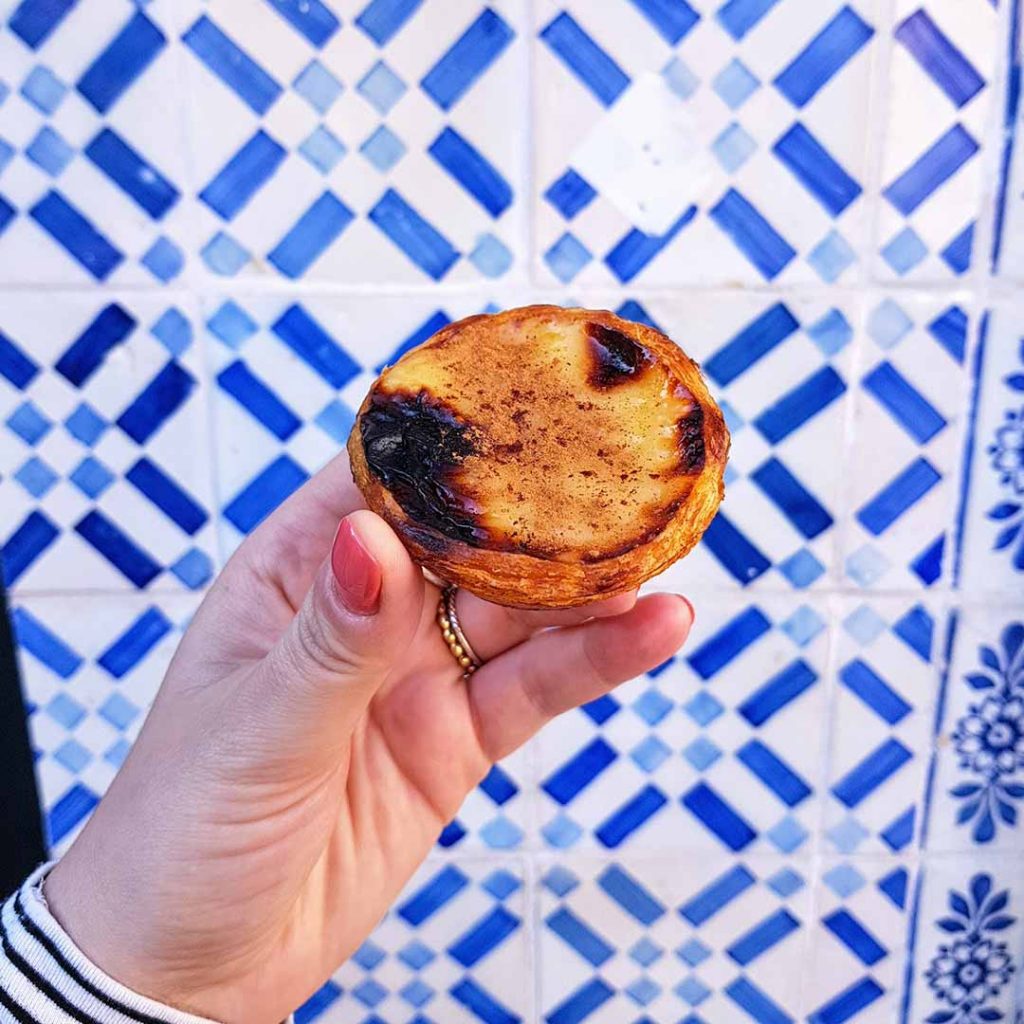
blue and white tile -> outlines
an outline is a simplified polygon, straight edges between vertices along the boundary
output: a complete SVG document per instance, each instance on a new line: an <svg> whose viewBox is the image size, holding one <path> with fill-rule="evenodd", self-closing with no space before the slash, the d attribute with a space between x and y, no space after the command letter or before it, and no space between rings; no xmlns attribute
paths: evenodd
<svg viewBox="0 0 1024 1024"><path fill-rule="evenodd" d="M543 1021L606 1024L647 1021L701 1021L710 1024L730 1024L739 1020L795 1020L799 1016L812 915L810 862L774 857L718 858L690 855L668 859L625 858L608 862L573 856L538 864L538 955Z"/></svg>
<svg viewBox="0 0 1024 1024"><path fill-rule="evenodd" d="M969 409L969 435L964 467L967 484L959 514L959 527L962 538L953 580L967 592L999 592L1019 597L1024 571L1024 331L1021 327L1022 304L1017 300L996 305L983 323L977 353L971 367L972 387Z"/></svg>
<svg viewBox="0 0 1024 1024"><path fill-rule="evenodd" d="M5 5L10 14L0 28L0 259L5 269L5 283L126 284L157 287L180 278L191 239L179 55L174 43L173 2L161 0L144 5L102 3L60 4L28 3Z"/></svg>
<svg viewBox="0 0 1024 1024"><path fill-rule="evenodd" d="M803 970L806 984L803 1019L813 1024L841 1021L856 1024L889 1024L907 1019L900 1015L905 983L909 913L918 873L915 861L888 857L841 859L827 856L820 864L814 895L814 921L809 923L808 946L810 954Z"/></svg>
<svg viewBox="0 0 1024 1024"><path fill-rule="evenodd" d="M296 1024L344 1024L381 1021L390 1024L418 1024L430 1020L454 1024L477 1024L481 1021L514 1023L534 1021L531 955L528 944L530 900L522 863L493 857L487 861L427 862L408 885L384 920L346 964L296 1013Z"/></svg>
<svg viewBox="0 0 1024 1024"><path fill-rule="evenodd" d="M197 190L198 264L209 275L254 280L319 280L350 283L428 285L443 281L482 281L516 275L523 250L525 161L521 149L526 130L526 50L523 0L503 0L488 7L477 0L430 0L421 4L345 4L341 19L323 4L273 5L257 0L212 0L182 32L191 101L189 136Z"/></svg>
<svg viewBox="0 0 1024 1024"><path fill-rule="evenodd" d="M873 293L867 306L847 470L847 490L842 561L843 580L848 586L880 590L920 589L948 583L959 483L971 349L974 339L969 296Z"/></svg>
<svg viewBox="0 0 1024 1024"><path fill-rule="evenodd" d="M823 847L835 854L908 854L919 846L927 770L940 684L948 614L940 600L915 596L906 598L841 599L838 604L833 681L829 695L828 780Z"/></svg>
<svg viewBox="0 0 1024 1024"><path fill-rule="evenodd" d="M63 595L15 597L11 611L36 772L50 847L55 854L64 852L106 790L136 738L181 635L199 602L197 595L162 595L156 598L129 594L95 597Z"/></svg>
<svg viewBox="0 0 1024 1024"><path fill-rule="evenodd" d="M988 254L974 254L974 237L988 234L979 228L987 141L997 138L991 112L998 95L996 78L1002 55L997 44L1002 7L987 0L897 0L889 66L884 70L885 136L881 167L881 189L875 233L874 273L883 280L946 281L965 275L974 255L985 261Z"/></svg>
<svg viewBox="0 0 1024 1024"><path fill-rule="evenodd" d="M1002 101L1002 109L997 112L1005 130L1003 138L998 141L1000 169L995 196L995 218L991 265L993 272L1018 282L1024 279L1024 150L1020 139L1023 111L1019 89L1008 89ZM997 43L998 51L1006 63L1008 81L1019 80L1023 52L1021 48L1023 11L1020 0L1014 0L1008 7L1006 30Z"/></svg>
<svg viewBox="0 0 1024 1024"><path fill-rule="evenodd" d="M714 860L730 853L795 853L811 849L820 820L827 738L822 724L826 719L828 625L825 611L795 599L772 597L753 601L707 597L701 598L696 623L685 651L655 671L582 708L562 716L543 731L536 740L540 839L548 848L565 850L698 851Z"/></svg>
<svg viewBox="0 0 1024 1024"><path fill-rule="evenodd" d="M907 966L910 984L901 1020L930 1020L958 1024L976 1021L1016 1021L1022 1006L1021 964L1024 953L1024 919L1021 908L1024 897L1024 863L1019 856L1002 858L988 856L930 858L922 868L921 886L912 911L911 959Z"/></svg>
<svg viewBox="0 0 1024 1024"><path fill-rule="evenodd" d="M61 293L13 291L5 294L0 318L0 547L6 580L16 592L203 588L215 571L212 486L205 396L191 299L179 293L103 292Z"/></svg>
<svg viewBox="0 0 1024 1024"><path fill-rule="evenodd" d="M544 0L535 10L536 49L535 262L542 280L596 284L631 283L648 285L825 282L852 280L866 234L869 77L877 17L873 1L791 0L784 4L670 4L614 0L600 5Z"/></svg>
<svg viewBox="0 0 1024 1024"><path fill-rule="evenodd" d="M1020 819L1024 803L1024 604L968 605L958 610L949 639L951 650L950 664L943 681L942 715L938 730L930 788L926 845L928 850L964 853L1013 852L1021 850L1022 838Z"/></svg>
<svg viewBox="0 0 1024 1024"><path fill-rule="evenodd" d="M725 503L699 547L662 577L663 586L701 592L712 589L733 590L737 585L755 590L817 590L835 583L836 548L844 485L842 460L831 455L843 449L854 341L861 314L858 301L838 296L760 295L713 293L685 299L645 298L641 302L603 295L586 297L587 302L616 308L621 315L654 324L682 345L701 364L712 391L721 404L732 435Z"/></svg>

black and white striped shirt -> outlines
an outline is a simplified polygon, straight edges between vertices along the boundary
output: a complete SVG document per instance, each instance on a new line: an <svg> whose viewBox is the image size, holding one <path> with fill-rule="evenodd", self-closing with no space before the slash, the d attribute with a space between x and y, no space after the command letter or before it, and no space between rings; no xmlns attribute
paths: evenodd
<svg viewBox="0 0 1024 1024"><path fill-rule="evenodd" d="M49 912L40 885L50 864L36 871L3 905L0 920L0 1023L5 1024L183 1024L212 1024L208 1020L167 1007L133 992L109 977L86 958Z"/></svg>

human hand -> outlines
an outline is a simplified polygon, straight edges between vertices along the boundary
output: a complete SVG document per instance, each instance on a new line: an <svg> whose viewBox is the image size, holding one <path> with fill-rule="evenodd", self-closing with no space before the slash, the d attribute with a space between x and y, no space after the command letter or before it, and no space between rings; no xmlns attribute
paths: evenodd
<svg viewBox="0 0 1024 1024"><path fill-rule="evenodd" d="M496 761L518 748L548 720L663 662L681 646L693 620L689 603L673 595L626 595L570 611L532 612L500 608L460 591L457 607L466 633L486 664L466 681L434 622L439 590L424 579L389 526L363 506L343 454L287 501L242 544L205 599L179 646L148 719L127 761L87 826L45 882L51 911L91 961L122 983L163 1003L229 1024L276 1024L303 1002L370 933L470 791Z"/></svg>

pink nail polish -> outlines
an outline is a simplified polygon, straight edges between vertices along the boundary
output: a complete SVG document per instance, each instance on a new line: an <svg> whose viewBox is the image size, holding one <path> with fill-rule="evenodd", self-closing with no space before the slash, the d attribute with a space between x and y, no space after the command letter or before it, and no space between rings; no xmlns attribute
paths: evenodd
<svg viewBox="0 0 1024 1024"><path fill-rule="evenodd" d="M365 616L373 614L377 609L381 585L381 570L377 562L364 546L349 521L345 519L340 526L333 545L331 557L332 569L338 584L342 600L346 608L354 614Z"/></svg>

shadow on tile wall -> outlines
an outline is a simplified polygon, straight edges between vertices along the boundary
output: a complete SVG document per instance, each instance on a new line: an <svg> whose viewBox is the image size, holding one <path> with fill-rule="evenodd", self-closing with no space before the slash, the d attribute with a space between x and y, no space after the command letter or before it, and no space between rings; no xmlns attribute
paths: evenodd
<svg viewBox="0 0 1024 1024"><path fill-rule="evenodd" d="M298 1014L299 1022L472 1022L954 1024L1013 1019L1024 951L1024 691L1024 160L1018 140L1021 0L315 0L81 0L8 2L0 35L0 540L50 846L66 849L127 753L178 639L217 568L255 524L342 446L367 385L382 364L456 317L539 299L604 307L664 329L701 361L734 433L726 504L699 548L661 581L692 595L699 612L689 647L661 669L562 719L489 776L441 836L435 853L375 935Z"/></svg>

